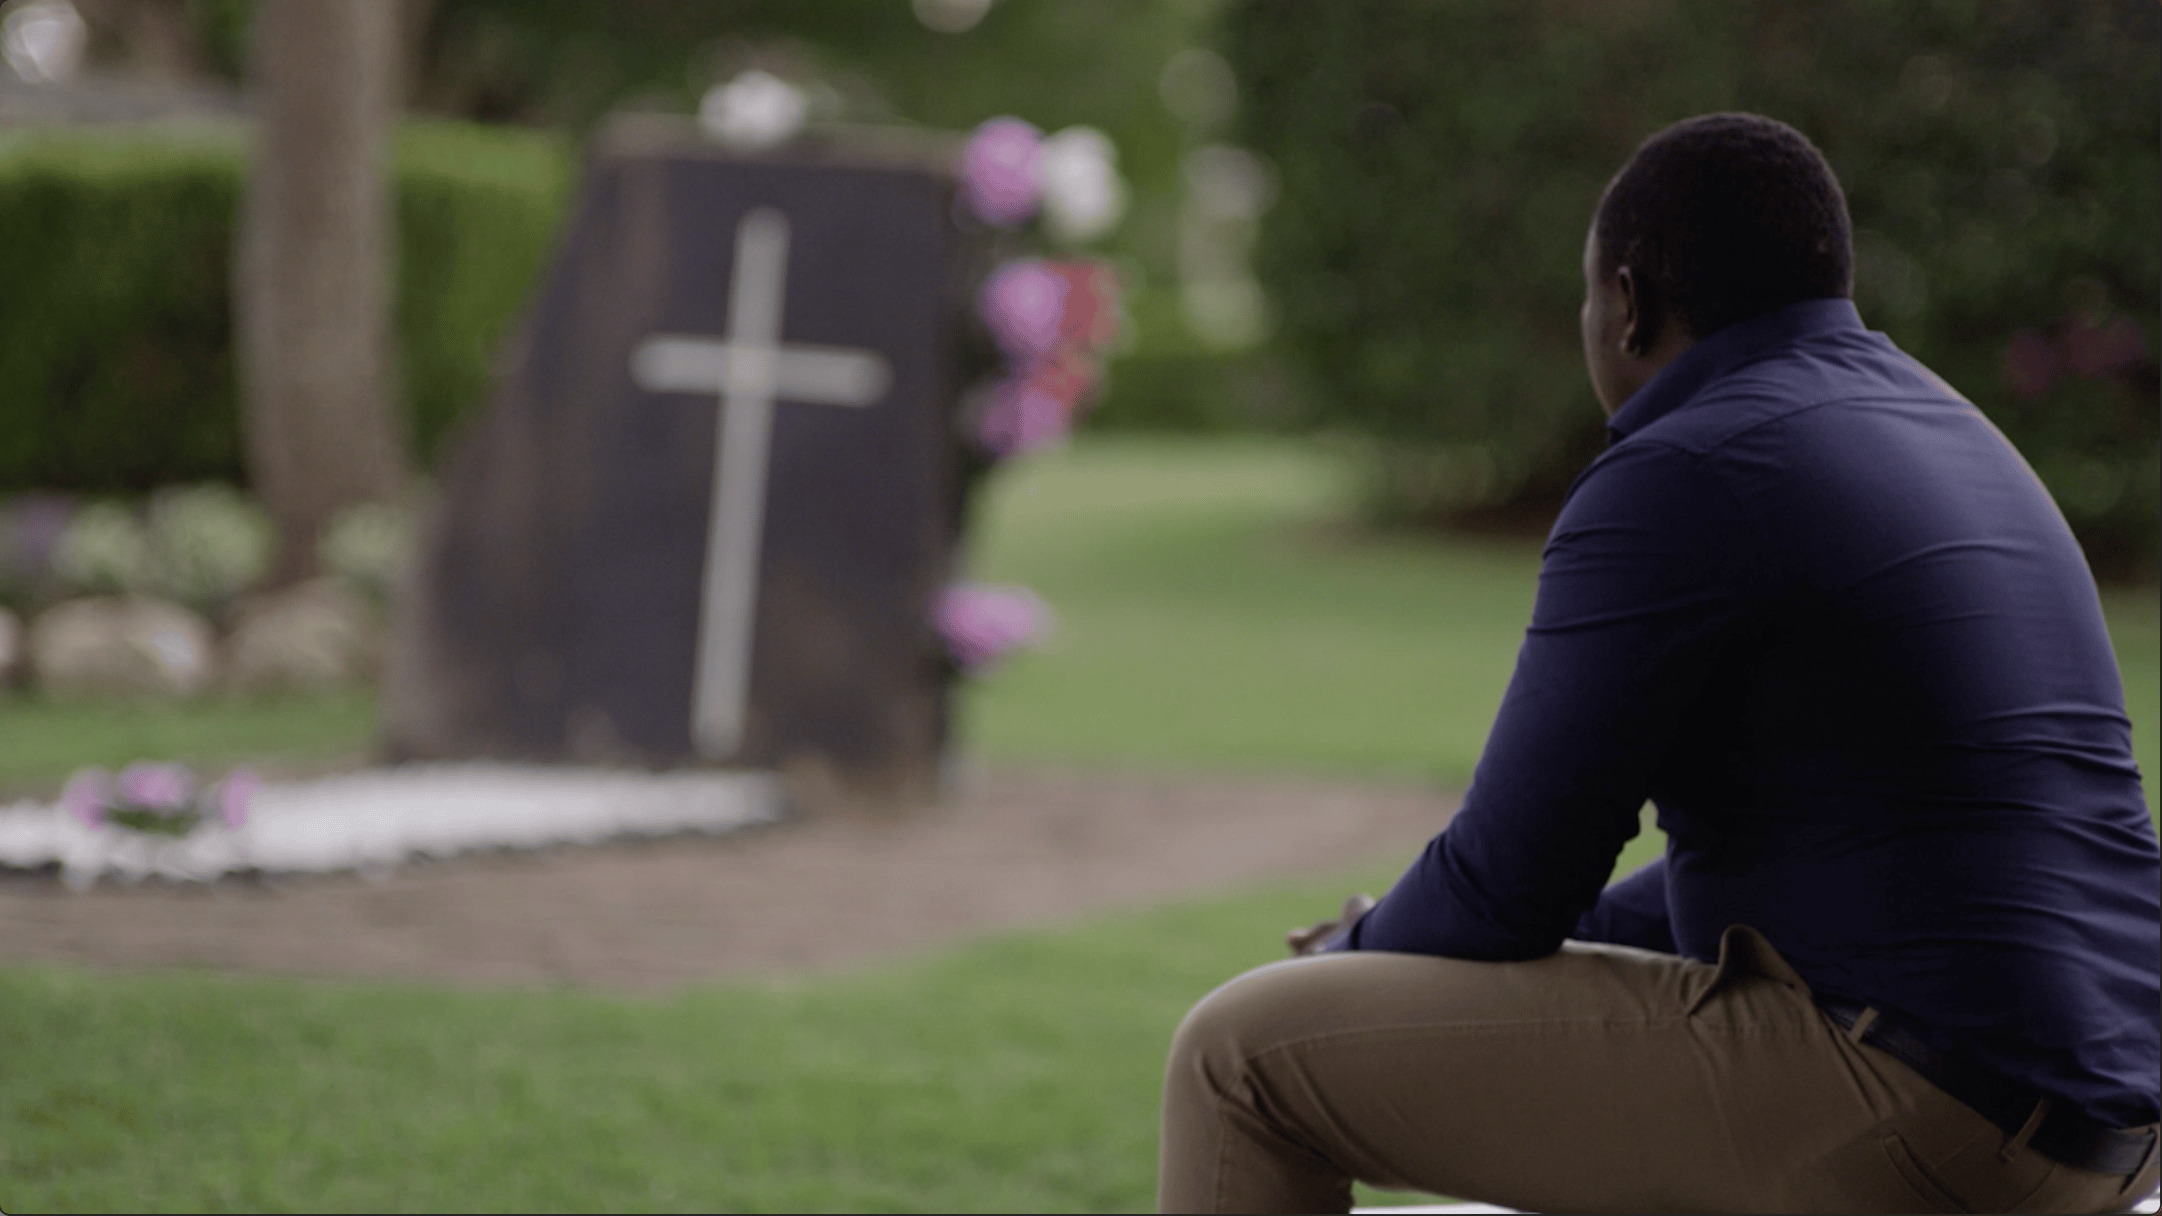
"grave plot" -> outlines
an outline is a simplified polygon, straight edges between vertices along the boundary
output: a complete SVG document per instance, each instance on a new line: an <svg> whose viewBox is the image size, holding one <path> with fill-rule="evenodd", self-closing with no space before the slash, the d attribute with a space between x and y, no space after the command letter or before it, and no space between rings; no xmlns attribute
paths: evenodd
<svg viewBox="0 0 2162 1216"><path fill-rule="evenodd" d="M185 965L289 974L357 976L515 986L566 984L647 993L735 977L831 973L1115 909L1138 909L1291 876L1333 874L1384 860L1393 874L1449 816L1455 800L1419 785L1329 781L1278 774L1173 777L1050 769L993 769L964 780L958 793L924 815L818 816L769 831L749 826L568 848L481 850L439 862L316 877L265 870L266 881L127 882L116 867L82 894L49 879L0 871L0 958L122 967ZM653 809L725 806L725 784L744 775L692 772L618 783ZM527 808L517 779L487 795L502 824L532 840L566 817L575 785ZM248 819L268 826L285 810L299 821L328 809L330 784L281 808L278 785L264 786ZM445 779L431 792L406 788L415 826L427 830L428 812L464 812L456 781ZM443 771L474 787L483 766L458 765ZM1255 925L1256 946L1272 951L1279 926ZM583 789L598 796L610 788L597 779ZM354 782L353 794L391 785ZM0 807L0 840L11 813Z"/></svg>
<svg viewBox="0 0 2162 1216"><path fill-rule="evenodd" d="M62 806L28 802L0 809L0 867L34 870L57 866L67 886L84 890L103 878L133 880L149 877L207 882L234 873L293 874L357 870L380 873L414 858L445 858L474 851L595 843L616 837L728 832L778 820L784 807L778 782L762 774L690 771L668 774L571 770L483 763L415 765L264 786L251 797L244 820L233 826L208 823L182 835L166 836L92 824Z"/></svg>

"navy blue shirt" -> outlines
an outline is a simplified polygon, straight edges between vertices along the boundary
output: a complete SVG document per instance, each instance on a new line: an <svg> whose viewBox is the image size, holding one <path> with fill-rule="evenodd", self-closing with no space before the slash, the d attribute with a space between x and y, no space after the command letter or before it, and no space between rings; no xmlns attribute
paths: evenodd
<svg viewBox="0 0 2162 1216"><path fill-rule="evenodd" d="M1547 956L1567 937L1659 948L1710 962L1727 925L1758 928L1819 995L1872 1004L1933 1044L2119 1127L2156 1122L2162 989L2162 863L2133 758L2120 681L2091 576L2062 516L2022 458L1974 407L1861 321L1846 299L1805 302L1719 331L1688 349L1612 416L1611 445L1576 481L1546 547L1535 608L1512 679L1461 810L1344 945L1501 961ZM1647 798L1669 840L1665 860L1601 892Z"/></svg>

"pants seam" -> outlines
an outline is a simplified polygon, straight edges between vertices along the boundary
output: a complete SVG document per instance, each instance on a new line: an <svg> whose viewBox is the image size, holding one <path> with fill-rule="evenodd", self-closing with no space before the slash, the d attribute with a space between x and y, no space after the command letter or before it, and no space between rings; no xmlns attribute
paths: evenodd
<svg viewBox="0 0 2162 1216"><path fill-rule="evenodd" d="M1422 1032L1440 1035L1497 1033L1534 1027L1575 1028L1602 1030L1658 1030L1692 1026L1693 1019L1685 1016L1656 1021L1528 1020L1501 1022L1425 1024L1415 1023L1325 1032L1281 1042L1241 1055L1240 1062L1250 1064L1291 1049L1407 1032ZM1701 1027L1697 1028L1735 1038L1804 1039L1823 1033L1822 1028Z"/></svg>

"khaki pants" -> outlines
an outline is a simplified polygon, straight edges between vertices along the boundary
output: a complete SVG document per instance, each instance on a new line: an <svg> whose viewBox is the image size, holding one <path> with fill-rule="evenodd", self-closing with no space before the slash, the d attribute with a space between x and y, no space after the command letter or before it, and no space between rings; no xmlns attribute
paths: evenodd
<svg viewBox="0 0 2162 1216"><path fill-rule="evenodd" d="M2112 1177L2054 1163L1946 1095L1890 1055L1854 1041L1813 1005L1808 988L1755 930L1736 925L1723 936L1718 966L1633 948L1570 942L1555 956L1523 963L1480 963L1417 955L1357 952L1288 960L1238 977L1198 1004L1176 1034L1165 1089L1159 1207L1166 1212L1345 1212L1353 1178L1388 1188L1424 1190L1540 1212L2108 1212L2129 1205L2154 1181L2153 1161L2133 1177Z"/></svg>

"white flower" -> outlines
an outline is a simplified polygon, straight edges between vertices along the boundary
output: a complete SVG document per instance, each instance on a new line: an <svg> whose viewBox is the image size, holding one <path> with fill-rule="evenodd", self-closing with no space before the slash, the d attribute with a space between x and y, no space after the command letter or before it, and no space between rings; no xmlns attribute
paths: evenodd
<svg viewBox="0 0 2162 1216"><path fill-rule="evenodd" d="M699 123L707 133L730 147L745 150L757 150L776 146L792 138L802 127L810 109L804 90L763 70L753 69L742 73L726 84L709 89L700 101Z"/></svg>
<svg viewBox="0 0 2162 1216"><path fill-rule="evenodd" d="M1116 148L1104 133L1092 127L1072 126L1044 140L1041 163L1044 217L1052 236L1065 241L1084 243L1110 231L1122 218L1127 202L1127 186L1116 170Z"/></svg>

